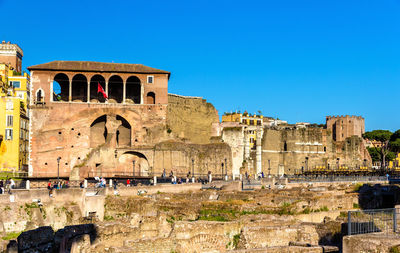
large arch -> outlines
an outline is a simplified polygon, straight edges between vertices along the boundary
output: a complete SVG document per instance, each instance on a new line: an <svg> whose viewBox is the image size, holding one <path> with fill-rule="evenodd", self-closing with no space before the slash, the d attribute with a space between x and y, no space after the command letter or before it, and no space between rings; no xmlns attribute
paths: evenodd
<svg viewBox="0 0 400 253"><path fill-rule="evenodd" d="M150 172L150 168L148 160L145 155L139 152L133 151L127 151L120 156L119 159L118 171L124 172L124 174L130 174L134 176L148 176Z"/></svg>
<svg viewBox="0 0 400 253"><path fill-rule="evenodd" d="M87 77L82 74L76 74L72 79L72 101L75 102L87 102Z"/></svg>
<svg viewBox="0 0 400 253"><path fill-rule="evenodd" d="M135 76L131 76L127 79L126 84L126 103L130 103L139 104L141 103L141 83L139 78Z"/></svg>
<svg viewBox="0 0 400 253"><path fill-rule="evenodd" d="M69 101L69 79L67 75L63 73L60 73L56 75L53 80L53 86L52 88L53 92L52 97L54 102L61 101Z"/></svg>
<svg viewBox="0 0 400 253"><path fill-rule="evenodd" d="M100 84L104 91L106 91L105 79L103 76L99 75L95 75L91 78L90 83L90 102L98 103L99 102L104 103L106 100L102 94L98 92L98 85Z"/></svg>
<svg viewBox="0 0 400 253"><path fill-rule="evenodd" d="M90 147L94 148L105 143L106 142L107 134L107 130L106 125L107 117L108 116L104 115L99 117L95 120L93 122L90 126Z"/></svg>
<svg viewBox="0 0 400 253"><path fill-rule="evenodd" d="M122 103L123 99L123 81L121 77L117 75L114 75L110 77L108 84L108 94L109 102L112 103Z"/></svg>
<svg viewBox="0 0 400 253"><path fill-rule="evenodd" d="M156 99L155 97L155 93L153 92L149 92L146 97L147 99L147 104L155 104Z"/></svg>
<svg viewBox="0 0 400 253"><path fill-rule="evenodd" d="M118 148L119 147L130 146L131 144L131 126L128 121L124 118L118 115L117 114L116 119L121 121L121 125L118 127L116 135Z"/></svg>

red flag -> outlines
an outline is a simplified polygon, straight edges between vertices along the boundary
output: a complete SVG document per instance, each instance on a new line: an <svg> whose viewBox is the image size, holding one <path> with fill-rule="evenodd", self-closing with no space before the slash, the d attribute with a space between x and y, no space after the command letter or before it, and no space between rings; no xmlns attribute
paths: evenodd
<svg viewBox="0 0 400 253"><path fill-rule="evenodd" d="M98 91L97 92L102 94L105 99L108 99L107 95L104 91L101 85L100 84L99 82L98 85Z"/></svg>

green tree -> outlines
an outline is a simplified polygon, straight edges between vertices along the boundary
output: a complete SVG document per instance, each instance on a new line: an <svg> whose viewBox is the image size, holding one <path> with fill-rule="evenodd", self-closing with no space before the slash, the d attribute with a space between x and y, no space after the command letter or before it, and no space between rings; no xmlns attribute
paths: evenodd
<svg viewBox="0 0 400 253"><path fill-rule="evenodd" d="M400 151L400 129L396 131L395 131L391 137L389 142L390 150L394 152L399 153Z"/></svg>
<svg viewBox="0 0 400 253"><path fill-rule="evenodd" d="M372 141L373 140L378 141L382 143L382 145L379 149L374 145L375 150L380 153L381 168L385 168L386 164L386 158L388 155L390 151L389 146L389 142L393 134L391 131L387 130L375 130L368 132L364 132L363 137Z"/></svg>

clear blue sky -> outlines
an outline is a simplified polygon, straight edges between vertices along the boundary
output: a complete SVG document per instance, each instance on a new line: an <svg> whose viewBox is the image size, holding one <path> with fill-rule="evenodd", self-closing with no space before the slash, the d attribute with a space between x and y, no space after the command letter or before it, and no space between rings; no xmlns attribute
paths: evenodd
<svg viewBox="0 0 400 253"><path fill-rule="evenodd" d="M226 111L243 110L253 113L261 110L265 115L287 120L291 123L304 122L325 123L325 115L361 115L365 117L367 130L378 129L396 130L400 128L400 0L350 0L323 1L319 0L239 1L118 1L85 1L22 1L0 0L0 9L2 16L1 40L11 41L20 45L24 49L23 67L55 60L80 60L128 63L140 63L172 72L169 84L169 93L203 97L213 104L221 114Z"/></svg>

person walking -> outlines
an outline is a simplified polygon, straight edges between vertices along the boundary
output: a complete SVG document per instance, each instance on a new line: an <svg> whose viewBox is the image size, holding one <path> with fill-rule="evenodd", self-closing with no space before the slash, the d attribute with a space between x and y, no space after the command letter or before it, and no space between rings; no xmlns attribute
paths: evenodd
<svg viewBox="0 0 400 253"><path fill-rule="evenodd" d="M130 179L127 179L126 184L127 187L130 187Z"/></svg>

